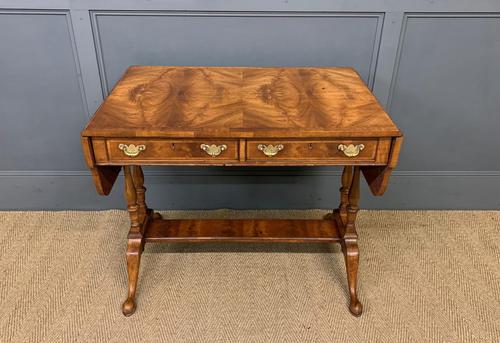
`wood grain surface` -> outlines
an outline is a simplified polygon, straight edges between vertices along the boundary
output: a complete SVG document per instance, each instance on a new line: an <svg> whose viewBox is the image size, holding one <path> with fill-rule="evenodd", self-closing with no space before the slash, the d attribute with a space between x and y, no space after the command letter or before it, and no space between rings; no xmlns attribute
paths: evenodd
<svg viewBox="0 0 500 343"><path fill-rule="evenodd" d="M398 129L353 68L276 68L131 66L96 113L81 135L86 136L127 137L221 137L227 138L278 137L388 137L402 135Z"/></svg>
<svg viewBox="0 0 500 343"><path fill-rule="evenodd" d="M205 241L264 242L340 242L340 237L335 220L259 220L255 219L241 220L205 220L156 220L151 223L146 232L145 238L147 242L201 242Z"/></svg>

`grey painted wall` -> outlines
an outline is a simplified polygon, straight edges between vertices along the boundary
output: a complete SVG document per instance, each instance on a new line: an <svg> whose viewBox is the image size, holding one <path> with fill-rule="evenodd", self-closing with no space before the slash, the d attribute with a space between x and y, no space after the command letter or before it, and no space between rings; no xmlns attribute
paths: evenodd
<svg viewBox="0 0 500 343"><path fill-rule="evenodd" d="M57 0L29 1L0 0L0 209L75 209L124 208L120 182L109 198L97 196L83 161L79 140L79 131L127 66L133 64L188 65L353 65L406 134L400 165L385 196L373 198L365 187L361 206L372 208L447 208L500 209L500 14L500 2L492 0L474 1L463 0L431 2L367 0L349 1L235 1ZM146 172L149 203L155 208L331 208L338 202L339 170L334 168L177 168L150 168Z"/></svg>

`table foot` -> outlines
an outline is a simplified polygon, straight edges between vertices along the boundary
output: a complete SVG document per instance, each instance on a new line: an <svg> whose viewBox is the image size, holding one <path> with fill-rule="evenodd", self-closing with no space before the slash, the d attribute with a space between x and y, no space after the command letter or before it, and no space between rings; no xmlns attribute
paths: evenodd
<svg viewBox="0 0 500 343"><path fill-rule="evenodd" d="M355 300L357 301L351 301L349 307L351 314L357 317L361 316L362 312L362 305L359 300Z"/></svg>
<svg viewBox="0 0 500 343"><path fill-rule="evenodd" d="M123 303L122 307L122 311L125 316L130 316L135 312L136 308L136 304L134 299L128 299Z"/></svg>
<svg viewBox="0 0 500 343"><path fill-rule="evenodd" d="M152 218L155 220L159 220L163 219L162 215L161 214L157 212L153 212Z"/></svg>

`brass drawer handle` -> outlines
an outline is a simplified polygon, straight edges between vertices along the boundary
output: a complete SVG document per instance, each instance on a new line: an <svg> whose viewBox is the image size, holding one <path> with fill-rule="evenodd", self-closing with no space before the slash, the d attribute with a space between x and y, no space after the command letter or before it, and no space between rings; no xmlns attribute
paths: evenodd
<svg viewBox="0 0 500 343"><path fill-rule="evenodd" d="M270 144L268 145L260 144L257 146L258 150L262 151L266 156L270 157L274 156L280 151L284 149L284 145L280 144L276 145L272 145Z"/></svg>
<svg viewBox="0 0 500 343"><path fill-rule="evenodd" d="M220 145L214 145L216 144L209 145L205 144L201 144L200 147L203 150L209 155L213 157L219 156L221 153L227 149L227 145L224 144Z"/></svg>
<svg viewBox="0 0 500 343"><path fill-rule="evenodd" d="M120 144L119 143L118 148L124 152L124 154L130 157L134 157L138 156L140 152L146 149L146 146L144 145L138 145L132 144L128 145L124 144Z"/></svg>
<svg viewBox="0 0 500 343"><path fill-rule="evenodd" d="M358 155L365 147L364 144L360 144L356 145L351 144L347 145L342 144L338 145L338 150L343 151L344 154L349 157L354 157Z"/></svg>

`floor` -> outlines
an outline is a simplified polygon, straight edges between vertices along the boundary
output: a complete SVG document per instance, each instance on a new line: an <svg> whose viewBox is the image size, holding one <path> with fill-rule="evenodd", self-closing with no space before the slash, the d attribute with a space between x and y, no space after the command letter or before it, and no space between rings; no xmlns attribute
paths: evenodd
<svg viewBox="0 0 500 343"><path fill-rule="evenodd" d="M359 292L365 313L359 318L352 317L347 309L348 297L344 263L339 245L317 244L199 244L147 245L141 264L137 313L126 319L121 313L120 306L126 295L125 242L128 229L128 217L125 211L112 210L97 212L0 212L0 342L322 342L500 342L500 211L360 211L358 227L361 255ZM212 218L241 217L320 218L326 211L221 211L163 212L169 218L203 217Z"/></svg>

